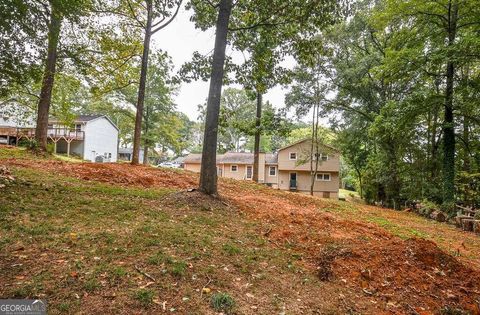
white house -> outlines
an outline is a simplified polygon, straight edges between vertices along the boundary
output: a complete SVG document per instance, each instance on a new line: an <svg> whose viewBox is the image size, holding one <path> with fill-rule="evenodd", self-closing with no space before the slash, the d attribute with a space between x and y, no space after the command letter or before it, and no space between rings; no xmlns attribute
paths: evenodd
<svg viewBox="0 0 480 315"><path fill-rule="evenodd" d="M116 162L118 153L118 139L119 131L117 126L105 115L78 115L71 126L66 126L55 119L50 119L48 127L48 141L54 144L56 153L74 154L86 160L94 162ZM23 139L32 139L35 135L35 131L34 127L14 126L11 124L2 124L2 117L0 117L0 143L17 144Z"/></svg>

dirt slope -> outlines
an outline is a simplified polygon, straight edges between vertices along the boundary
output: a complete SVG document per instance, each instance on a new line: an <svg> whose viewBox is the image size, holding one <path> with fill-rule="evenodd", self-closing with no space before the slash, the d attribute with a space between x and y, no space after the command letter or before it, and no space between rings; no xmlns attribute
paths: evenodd
<svg viewBox="0 0 480 315"><path fill-rule="evenodd" d="M335 210L339 203L303 195L277 191L251 183L220 179L220 195L224 203L243 212L249 220L262 223L257 233L269 238L271 246L299 253L302 264L322 281L350 288L358 293L360 304L369 301L377 310L382 309L385 313L402 314L432 314L452 312L456 309L473 314L480 314L478 303L480 299L480 277L476 268L465 264L442 250L433 242L419 238L402 239L373 224L339 215ZM159 187L180 190L197 187L198 175L187 172L121 164L70 163L45 160L9 159L0 162L10 167L25 167L59 173L88 181L96 181L118 185L150 188ZM355 300L351 303L353 313L356 308Z"/></svg>

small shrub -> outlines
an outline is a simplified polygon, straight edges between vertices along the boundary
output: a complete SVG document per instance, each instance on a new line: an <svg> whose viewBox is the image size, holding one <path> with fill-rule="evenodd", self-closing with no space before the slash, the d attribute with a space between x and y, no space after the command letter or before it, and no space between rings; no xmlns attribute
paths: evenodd
<svg viewBox="0 0 480 315"><path fill-rule="evenodd" d="M440 208L441 210L450 216L455 212L455 203L453 202L446 202L442 204Z"/></svg>
<svg viewBox="0 0 480 315"><path fill-rule="evenodd" d="M38 151L39 146L38 142L34 139L23 139L19 142L19 146L24 147L29 150L32 151Z"/></svg>
<svg viewBox="0 0 480 315"><path fill-rule="evenodd" d="M436 204L432 202L427 200L423 200L420 205L420 209L419 207L418 213L426 217L429 217L431 213L437 210L438 210L439 206Z"/></svg>
<svg viewBox="0 0 480 315"><path fill-rule="evenodd" d="M55 150L55 146L54 143L47 143L47 145L46 150L48 154L53 154Z"/></svg>
<svg viewBox="0 0 480 315"><path fill-rule="evenodd" d="M235 303L234 299L228 294L219 292L221 293L216 293L212 295L210 303L213 309L214 309L219 312L223 311L224 312L230 312L233 308L235 304Z"/></svg>
<svg viewBox="0 0 480 315"><path fill-rule="evenodd" d="M136 290L135 296L134 296L137 301L139 301L142 306L146 307L152 304L154 296L154 291L147 289L141 289L137 291Z"/></svg>

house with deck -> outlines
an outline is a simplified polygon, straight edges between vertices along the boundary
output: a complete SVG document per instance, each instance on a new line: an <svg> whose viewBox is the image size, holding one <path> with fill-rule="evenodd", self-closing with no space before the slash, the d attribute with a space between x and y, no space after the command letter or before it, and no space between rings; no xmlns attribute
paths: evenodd
<svg viewBox="0 0 480 315"><path fill-rule="evenodd" d="M305 139L281 148L276 154L264 153L260 153L259 160L259 172L258 174L259 182L278 189L304 193L309 193L311 185L312 176L311 161L311 139ZM338 198L339 187L340 183L339 173L340 169L340 154L338 150L327 145L323 145L318 156L314 153L313 162L315 168L316 159L318 159L318 169L314 181L314 195L326 198ZM224 177L240 180L252 180L253 176L253 163L254 157L253 153L228 152L224 154L217 154L217 176ZM196 172L200 172L201 162L201 154L189 154L184 161L184 169Z"/></svg>
<svg viewBox="0 0 480 315"><path fill-rule="evenodd" d="M47 133L48 141L54 145L54 152L77 156L85 160L93 162L117 162L119 129L106 115L79 115L74 120L72 125L67 126L55 118L49 120ZM35 138L35 128L33 124L29 126L20 126L15 120L0 115L0 144L18 145L23 140L30 140Z"/></svg>

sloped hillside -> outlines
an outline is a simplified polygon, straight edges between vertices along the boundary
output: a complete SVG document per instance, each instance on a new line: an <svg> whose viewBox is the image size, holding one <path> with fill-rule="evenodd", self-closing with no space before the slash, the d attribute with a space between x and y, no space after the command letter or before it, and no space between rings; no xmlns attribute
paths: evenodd
<svg viewBox="0 0 480 315"><path fill-rule="evenodd" d="M220 312L238 314L439 314L479 314L480 283L478 275L480 243L476 236L411 214L273 190L253 183L220 179L221 199L217 200L186 190L197 186L197 173L122 164L70 163L58 160L34 157L16 148L0 148L0 163L4 172L0 197L0 297L40 297L48 300L51 313L143 313L214 314Z"/></svg>

